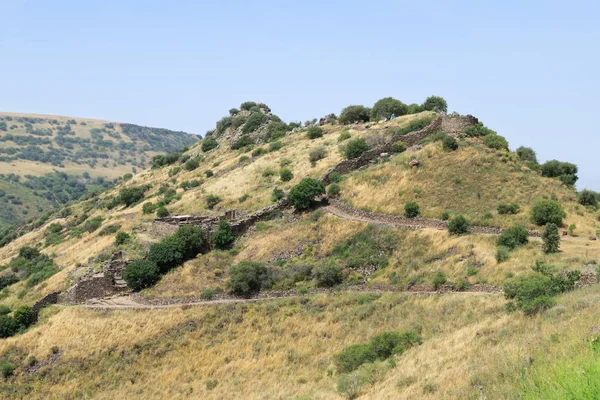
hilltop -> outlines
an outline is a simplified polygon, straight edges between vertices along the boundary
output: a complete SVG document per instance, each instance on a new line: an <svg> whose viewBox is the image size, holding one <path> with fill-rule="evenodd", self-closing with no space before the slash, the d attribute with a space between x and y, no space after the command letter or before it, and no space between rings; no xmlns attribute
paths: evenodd
<svg viewBox="0 0 600 400"><path fill-rule="evenodd" d="M1 112L0 117L0 201L3 205L0 215L0 229L17 226L27 221L33 221L45 213L80 197L91 190L104 190L116 180L127 174L133 174L148 167L149 160L158 153L175 151L197 142L198 136L187 133L123 123L92 119L45 115L10 113Z"/></svg>
<svg viewBox="0 0 600 400"><path fill-rule="evenodd" d="M521 147L512 152L507 141L472 115L448 114L445 100L434 95L421 104L406 105L392 98L383 98L371 108L356 105L304 124L283 122L266 104L247 102L233 109L201 140L185 149L157 154L130 178L78 201L0 249L1 306L7 311L0 318L0 368L6 379L0 390L6 398L85 396L100 398L349 398L560 398L575 385L581 397L598 382L581 378L580 370L594 371L599 332L592 319L599 312L598 261L600 257L597 193L575 190L577 166L564 160L538 163L534 149ZM35 304L34 311L49 304L34 318L27 307Z"/></svg>

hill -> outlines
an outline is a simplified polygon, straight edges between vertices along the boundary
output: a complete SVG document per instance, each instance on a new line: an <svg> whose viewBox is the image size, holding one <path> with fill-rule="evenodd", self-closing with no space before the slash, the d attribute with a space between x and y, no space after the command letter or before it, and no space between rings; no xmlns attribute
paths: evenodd
<svg viewBox="0 0 600 400"><path fill-rule="evenodd" d="M512 152L504 139L471 116L446 115L438 97L433 107L412 106L382 114L380 101L370 110L356 106L305 124L283 122L264 104L248 102L229 112L205 138L184 151L155 155L148 168L106 190L82 199L0 249L0 295L4 313L0 319L0 365L5 377L0 392L7 398L79 397L112 398L346 398L561 398L576 392L575 398L591 398L598 383L595 377L599 329L593 322L599 308L597 195L575 191L576 166L565 162L538 163L531 148ZM559 249L550 248L552 227L545 219L552 219L566 235L556 236ZM33 319L26 306L49 305Z"/></svg>
<svg viewBox="0 0 600 400"><path fill-rule="evenodd" d="M0 201L4 204L0 219L0 230L19 225L29 220L35 220L43 214L82 196L87 190L97 188L105 189L110 183L126 174L145 169L153 156L162 152L176 151L197 141L198 137L187 133L107 121L58 116L10 113L0 113Z"/></svg>

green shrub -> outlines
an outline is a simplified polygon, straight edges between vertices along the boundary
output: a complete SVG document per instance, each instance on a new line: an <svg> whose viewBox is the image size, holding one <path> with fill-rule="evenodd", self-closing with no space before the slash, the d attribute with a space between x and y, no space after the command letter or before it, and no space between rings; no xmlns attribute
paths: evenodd
<svg viewBox="0 0 600 400"><path fill-rule="evenodd" d="M406 145L404 142L400 141L396 141L392 146L391 148L392 152L397 153L401 153L405 151L406 151Z"/></svg>
<svg viewBox="0 0 600 400"><path fill-rule="evenodd" d="M450 217L450 213L446 211L443 211L440 216L440 219L443 220L448 220Z"/></svg>
<svg viewBox="0 0 600 400"><path fill-rule="evenodd" d="M157 266L154 262L147 260L136 260L127 265L127 266L123 272L123 278L130 288L135 291L139 291L145 288L153 286L160 278L159 270Z"/></svg>
<svg viewBox="0 0 600 400"><path fill-rule="evenodd" d="M327 188L327 194L330 196L334 197L338 197L340 193L341 190L339 184L335 183L331 183Z"/></svg>
<svg viewBox="0 0 600 400"><path fill-rule="evenodd" d="M342 282L343 278L342 272L339 266L338 266L332 261L324 261L312 269L312 274L318 286L325 287L332 287Z"/></svg>
<svg viewBox="0 0 600 400"><path fill-rule="evenodd" d="M456 215L448 224L448 230L451 235L460 235L469 233L469 224L465 217L461 215Z"/></svg>
<svg viewBox="0 0 600 400"><path fill-rule="evenodd" d="M242 203L246 201L246 200L250 198L250 195L249 194L245 194L238 199L239 203Z"/></svg>
<svg viewBox="0 0 600 400"><path fill-rule="evenodd" d="M115 238L115 245L118 246L123 244L130 240L130 235L124 232L118 232Z"/></svg>
<svg viewBox="0 0 600 400"><path fill-rule="evenodd" d="M597 207L598 203L598 197L597 193L586 189L581 191L578 195L578 200L579 204L586 206L590 206Z"/></svg>
<svg viewBox="0 0 600 400"><path fill-rule="evenodd" d="M517 154L520 160L524 162L535 164L537 164L537 157L535 152L533 149L521 146L516 151Z"/></svg>
<svg viewBox="0 0 600 400"><path fill-rule="evenodd" d="M185 169L188 171L192 171L198 168L199 166L199 162L195 159L192 158L192 159L187 160L184 165L184 169Z"/></svg>
<svg viewBox="0 0 600 400"><path fill-rule="evenodd" d="M562 220L567 216L560 204L552 200L546 199L540 199L532 207L530 219L532 223L541 226L551 223L561 227L562 224Z"/></svg>
<svg viewBox="0 0 600 400"><path fill-rule="evenodd" d="M405 216L409 218L414 218L418 216L420 212L420 210L419 205L415 202L407 202L405 205Z"/></svg>
<svg viewBox="0 0 600 400"><path fill-rule="evenodd" d="M500 263L509 259L510 255L510 253L509 255L510 250L508 247L502 246L498 246L496 250L496 252L495 257L497 262Z"/></svg>
<svg viewBox="0 0 600 400"><path fill-rule="evenodd" d="M243 163L248 160L251 159L247 156L241 156L239 159L239 163Z"/></svg>
<svg viewBox="0 0 600 400"><path fill-rule="evenodd" d="M341 132L337 140L340 142L344 141L350 138L351 136L350 132L348 130L344 130L346 131Z"/></svg>
<svg viewBox="0 0 600 400"><path fill-rule="evenodd" d="M485 136L484 135L483 141L485 145L491 148L497 149L499 150L501 149L508 150L508 144L507 140L503 137L499 135L495 134L489 134Z"/></svg>
<svg viewBox="0 0 600 400"><path fill-rule="evenodd" d="M213 289L208 288L210 289L206 289L201 292L199 297L203 300L209 300L213 299L216 293L217 292Z"/></svg>
<svg viewBox="0 0 600 400"><path fill-rule="evenodd" d="M344 149L344 153L347 159L351 159L359 157L363 154L370 149L370 147L363 138L357 138L359 139L350 140L346 145Z"/></svg>
<svg viewBox="0 0 600 400"><path fill-rule="evenodd" d="M83 230L88 232L90 233L95 231L101 226L104 219L102 217L98 216L86 221L83 225Z"/></svg>
<svg viewBox="0 0 600 400"><path fill-rule="evenodd" d="M148 189L147 186L141 186L139 187L134 187L124 188L120 189L119 194L119 203L123 204L127 207L138 202L144 198L145 191Z"/></svg>
<svg viewBox="0 0 600 400"><path fill-rule="evenodd" d="M245 101L247 102L243 102L240 106L240 109L243 110L248 111L253 107L257 106L257 103L252 101Z"/></svg>
<svg viewBox="0 0 600 400"><path fill-rule="evenodd" d="M447 113L447 104L446 100L442 97L438 96L429 96L425 101L420 107L420 111L427 111L442 112Z"/></svg>
<svg viewBox="0 0 600 400"><path fill-rule="evenodd" d="M325 188L323 183L312 178L304 178L301 182L292 188L289 193L288 198L290 200L297 210L304 210L310 207L314 198L325 193Z"/></svg>
<svg viewBox="0 0 600 400"><path fill-rule="evenodd" d="M235 237L231 229L231 225L225 220L221 220L219 223L218 228L212 235L212 244L218 249L224 250L229 248L234 241L235 241Z"/></svg>
<svg viewBox="0 0 600 400"><path fill-rule="evenodd" d="M437 271L433 278L433 285L435 290L439 289L439 288L447 282L447 278L446 274L442 271Z"/></svg>
<svg viewBox="0 0 600 400"><path fill-rule="evenodd" d="M327 152L325 148L323 147L318 147L310 151L309 156L309 161L313 164L327 156Z"/></svg>
<svg viewBox="0 0 600 400"><path fill-rule="evenodd" d="M236 265L232 266L230 270L230 279L228 282L228 286L231 292L237 295L248 296L259 292L264 286L268 287L270 284L267 267L262 263L246 261L242 261Z"/></svg>
<svg viewBox="0 0 600 400"><path fill-rule="evenodd" d="M147 202L143 204L142 209L143 214L149 214L154 212L156 207L152 202Z"/></svg>
<svg viewBox="0 0 600 400"><path fill-rule="evenodd" d="M443 140L443 146L442 146L445 151L454 151L458 149L458 143L454 137L450 136L446 136Z"/></svg>
<svg viewBox="0 0 600 400"><path fill-rule="evenodd" d="M271 201L273 202L277 202L281 200L285 197L285 194L283 190L282 189L274 188L271 195Z"/></svg>
<svg viewBox="0 0 600 400"><path fill-rule="evenodd" d="M36 319L36 315L31 307L27 305L23 305L16 309L13 313L13 318L16 324L22 328L26 328L35 323Z"/></svg>
<svg viewBox="0 0 600 400"><path fill-rule="evenodd" d="M280 141L276 141L271 143L270 142L269 148L269 152L272 152L280 150L283 146L283 145Z"/></svg>
<svg viewBox="0 0 600 400"><path fill-rule="evenodd" d="M17 325L12 317L7 315L0 315L0 338L5 338L10 337L16 334L20 327Z"/></svg>
<svg viewBox="0 0 600 400"><path fill-rule="evenodd" d="M274 176L276 173L274 169L270 168L266 168L262 173L263 178L264 177L267 177Z"/></svg>
<svg viewBox="0 0 600 400"><path fill-rule="evenodd" d="M211 210L219 203L222 201L222 198L217 195L210 194L205 197L205 199L207 208Z"/></svg>
<svg viewBox="0 0 600 400"><path fill-rule="evenodd" d="M405 127L401 128L396 131L396 136L403 136L409 133L421 130L427 126L432 122L433 118L431 117L427 117L425 118L421 118L410 121Z"/></svg>
<svg viewBox="0 0 600 400"><path fill-rule="evenodd" d="M465 129L465 133L470 137L479 137L486 136L492 134L496 134L496 132L486 127L480 122L475 125L470 126Z"/></svg>
<svg viewBox="0 0 600 400"><path fill-rule="evenodd" d="M242 129L242 134L248 134L257 130L262 124L266 122L266 115L261 112L254 112L248 119L244 125Z"/></svg>
<svg viewBox="0 0 600 400"><path fill-rule="evenodd" d="M315 139L319 138L323 136L323 129L320 127L316 126L312 126L307 129L307 137L310 139Z"/></svg>
<svg viewBox="0 0 600 400"><path fill-rule="evenodd" d="M519 213L520 211L520 207L518 204L514 204L500 203L498 206L497 210L500 215L515 214Z"/></svg>
<svg viewBox="0 0 600 400"><path fill-rule="evenodd" d="M567 185L574 185L578 179L577 173L579 168L574 164L566 162L561 162L557 160L551 160L541 165L542 176L546 177L557 178Z"/></svg>
<svg viewBox="0 0 600 400"><path fill-rule="evenodd" d="M547 254L552 253L556 253L559 251L560 243L560 238L559 231L557 225L552 223L548 223L542 233L542 239L543 243L542 248L543 252Z"/></svg>
<svg viewBox="0 0 600 400"><path fill-rule="evenodd" d="M167 208L163 206L162 206L158 208L156 213L158 218L164 218L169 216L170 214Z"/></svg>
<svg viewBox="0 0 600 400"><path fill-rule="evenodd" d="M280 171L280 177L281 181L286 182L287 182L293 179L294 176L291 170L287 168L282 168Z"/></svg>
<svg viewBox="0 0 600 400"><path fill-rule="evenodd" d="M267 151L263 148L262 147L255 149L252 153L252 157L254 158L259 157L265 154L267 154Z"/></svg>
<svg viewBox="0 0 600 400"><path fill-rule="evenodd" d="M204 233L201 228L193 226L181 226L174 234L151 246L147 259L155 263L159 269L160 273L165 273L182 263L186 260L194 257L201 252L204 242Z"/></svg>
<svg viewBox="0 0 600 400"><path fill-rule="evenodd" d="M376 361L377 357L370 343L363 343L361 344L356 344L348 346L341 351L341 352L334 355L334 362L337 368L338 372L342 373L345 372L350 372L355 370L362 364Z"/></svg>
<svg viewBox="0 0 600 400"><path fill-rule="evenodd" d="M343 109L338 120L343 125L349 124L357 122L365 122L369 121L370 117L370 110L364 106L358 105L352 105Z"/></svg>
<svg viewBox="0 0 600 400"><path fill-rule="evenodd" d="M508 248L509 250L513 250L518 247L522 246L528 243L528 233L526 229L520 226L511 226L510 228L502 232L499 236L497 240L497 245Z"/></svg>
<svg viewBox="0 0 600 400"><path fill-rule="evenodd" d="M249 135L242 135L239 139L231 144L231 148L232 150L236 150L255 144L255 140Z"/></svg>
<svg viewBox="0 0 600 400"><path fill-rule="evenodd" d="M15 368L16 368L15 365L7 361L5 361L0 364L0 372L5 380L13 376Z"/></svg>
<svg viewBox="0 0 600 400"><path fill-rule="evenodd" d="M391 97L387 97L379 100L375 103L371 111L371 119L374 121L378 121L382 119L388 119L393 116L395 117L405 115L408 113L408 109L407 105L398 100Z"/></svg>
<svg viewBox="0 0 600 400"><path fill-rule="evenodd" d="M336 172L334 171L328 175L329 181L335 183L339 183L343 180L343 176L338 172Z"/></svg>

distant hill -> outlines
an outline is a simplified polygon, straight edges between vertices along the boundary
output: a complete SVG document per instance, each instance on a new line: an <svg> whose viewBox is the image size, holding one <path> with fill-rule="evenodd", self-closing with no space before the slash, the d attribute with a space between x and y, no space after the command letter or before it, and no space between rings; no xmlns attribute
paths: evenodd
<svg viewBox="0 0 600 400"><path fill-rule="evenodd" d="M2 207L0 214L0 229L20 224L60 205L80 197L91 187L107 188L114 179L147 168L152 157L159 153L176 151L197 142L198 136L186 132L92 119L57 116L11 113L0 113L0 203Z"/></svg>

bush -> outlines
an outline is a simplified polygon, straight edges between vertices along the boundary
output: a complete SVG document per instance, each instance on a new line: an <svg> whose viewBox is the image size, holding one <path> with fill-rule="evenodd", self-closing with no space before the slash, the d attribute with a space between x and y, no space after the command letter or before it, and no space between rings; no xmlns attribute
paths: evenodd
<svg viewBox="0 0 600 400"><path fill-rule="evenodd" d="M294 176L291 170L287 168L282 168L279 173L281 181L286 182L287 182L293 179Z"/></svg>
<svg viewBox="0 0 600 400"><path fill-rule="evenodd" d="M131 206L132 204L136 203L144 198L144 194L147 189L147 186L141 186L139 187L134 187L124 188L120 189L119 194L119 203L123 204L127 207Z"/></svg>
<svg viewBox="0 0 600 400"><path fill-rule="evenodd" d="M13 312L13 317L15 324L22 328L28 327L36 322L36 315L31 307L26 305L22 305Z"/></svg>
<svg viewBox="0 0 600 400"><path fill-rule="evenodd" d="M124 232L118 232L115 238L115 245L118 246L123 244L130 240L130 235Z"/></svg>
<svg viewBox="0 0 600 400"><path fill-rule="evenodd" d="M469 233L469 224L465 217L461 215L456 215L448 224L448 230L451 235L460 235Z"/></svg>
<svg viewBox="0 0 600 400"><path fill-rule="evenodd" d="M335 171L328 175L330 182L336 183L340 183L343 179L343 177L339 172L335 172Z"/></svg>
<svg viewBox="0 0 600 400"><path fill-rule="evenodd" d="M220 197L216 195L210 194L205 197L206 205L209 210L212 210L218 203L222 201L221 197Z"/></svg>
<svg viewBox="0 0 600 400"><path fill-rule="evenodd" d="M436 290L447 282L447 278L446 274L442 271L437 271L433 278L433 286L435 290Z"/></svg>
<svg viewBox="0 0 600 400"><path fill-rule="evenodd" d="M423 129L431 123L433 119L432 117L427 117L425 118L421 118L412 120L404 127L397 130L396 136L403 136L409 133L417 131Z"/></svg>
<svg viewBox="0 0 600 400"><path fill-rule="evenodd" d="M508 144L507 140L503 137L499 135L495 134L489 134L485 136L484 135L483 141L486 146L496 149L501 150L501 149L508 150Z"/></svg>
<svg viewBox="0 0 600 400"><path fill-rule="evenodd" d="M266 115L259 111L252 114L248 119L244 125L242 129L242 134L248 134L255 131L264 123L265 123L267 118Z"/></svg>
<svg viewBox="0 0 600 400"><path fill-rule="evenodd" d="M594 192L586 189L581 191L578 195L578 200L579 204L586 206L590 206L597 207L598 203L597 197L597 193Z"/></svg>
<svg viewBox="0 0 600 400"><path fill-rule="evenodd" d="M409 218L414 218L418 216L420 211L419 206L416 202L407 202L405 205L405 216Z"/></svg>
<svg viewBox="0 0 600 400"><path fill-rule="evenodd" d="M265 154L267 154L267 151L263 148L262 147L255 149L252 153L252 157L254 158L259 157Z"/></svg>
<svg viewBox="0 0 600 400"><path fill-rule="evenodd" d="M445 221L450 219L450 213L446 211L443 211L440 215L440 219Z"/></svg>
<svg viewBox="0 0 600 400"><path fill-rule="evenodd" d="M283 145L280 141L276 141L271 143L270 142L269 148L269 152L272 152L280 150L283 146Z"/></svg>
<svg viewBox="0 0 600 400"><path fill-rule="evenodd" d="M226 220L221 220L219 223L218 228L212 235L212 244L217 248L223 250L229 248L231 244L235 241L235 237L231 230L231 226Z"/></svg>
<svg viewBox="0 0 600 400"><path fill-rule="evenodd" d="M391 97L387 97L379 100L375 103L371 111L371 119L374 121L378 121L382 119L390 119L390 118L404 115L408 113L408 106L400 101Z"/></svg>
<svg viewBox="0 0 600 400"><path fill-rule="evenodd" d="M355 370L363 364L376 361L377 357L370 343L364 343L362 344L356 344L348 346L341 351L341 352L334 355L334 362L336 365L338 372L342 373L345 372L350 372Z"/></svg>
<svg viewBox="0 0 600 400"><path fill-rule="evenodd" d="M352 105L343 109L338 120L343 125L349 124L357 122L365 122L369 121L370 117L370 110L362 105Z"/></svg>
<svg viewBox="0 0 600 400"><path fill-rule="evenodd" d="M272 202L277 202L284 198L285 196L285 194L283 190L276 188L272 190L271 198Z"/></svg>
<svg viewBox="0 0 600 400"><path fill-rule="evenodd" d="M338 197L340 193L341 190L339 184L338 184L334 182L329 185L327 189L327 194L330 196L334 197Z"/></svg>
<svg viewBox="0 0 600 400"><path fill-rule="evenodd" d="M325 148L323 147L318 147L310 151L309 156L309 160L311 163L315 163L320 160L326 157L327 156L327 152Z"/></svg>
<svg viewBox="0 0 600 400"><path fill-rule="evenodd" d="M162 241L151 246L147 259L155 263L161 273L165 273L182 263L187 259L195 257L202 249L204 241L204 233L201 228L193 226L181 226L173 235L166 238Z"/></svg>
<svg viewBox="0 0 600 400"><path fill-rule="evenodd" d="M315 139L319 138L323 136L323 130L322 128L317 126L314 126L307 129L307 137L310 139Z"/></svg>
<svg viewBox="0 0 600 400"><path fill-rule="evenodd" d="M562 224L562 220L567 216L560 204L552 200L547 199L543 199L537 201L532 207L530 219L532 223L541 226L551 223L561 227Z"/></svg>
<svg viewBox="0 0 600 400"><path fill-rule="evenodd" d="M420 109L422 111L427 111L442 112L447 113L447 104L446 100L442 97L438 96L429 96L421 106Z"/></svg>
<svg viewBox="0 0 600 400"><path fill-rule="evenodd" d="M526 229L520 226L513 226L508 229L502 232L499 236L497 240L497 245L505 247L511 250L524 245L528 243L528 233Z"/></svg>
<svg viewBox="0 0 600 400"><path fill-rule="evenodd" d="M363 138L359 138L357 139L351 140L345 145L344 153L347 159L351 159L359 157L371 148L369 146Z"/></svg>
<svg viewBox="0 0 600 400"><path fill-rule="evenodd" d="M192 158L192 159L187 160L184 165L184 169L185 169L188 171L192 171L198 168L199 166L199 162L195 159Z"/></svg>
<svg viewBox="0 0 600 400"><path fill-rule="evenodd" d="M152 202L147 202L143 204L142 209L143 214L149 214L154 212L156 207Z"/></svg>
<svg viewBox="0 0 600 400"><path fill-rule="evenodd" d="M497 210L500 215L515 214L519 213L520 211L520 207L518 204L514 204L500 203L498 206Z"/></svg>
<svg viewBox="0 0 600 400"><path fill-rule="evenodd" d="M496 250L496 252L495 257L497 262L500 263L509 259L509 254L510 250L508 247L502 246L498 246Z"/></svg>
<svg viewBox="0 0 600 400"><path fill-rule="evenodd" d="M458 149L458 143L454 137L450 136L446 136L443 140L443 146L442 146L445 151L454 151Z"/></svg>
<svg viewBox="0 0 600 400"><path fill-rule="evenodd" d="M19 326L15 322L13 318L7 315L0 315L0 338L5 338L10 337L16 334L19 330Z"/></svg>
<svg viewBox="0 0 600 400"><path fill-rule="evenodd" d="M350 132L348 130L344 130L346 131L341 132L337 140L340 142L344 141L350 138L351 136Z"/></svg>
<svg viewBox="0 0 600 400"><path fill-rule="evenodd" d="M212 150L212 149L216 149L219 145L219 143L215 138L211 136L206 136L202 142L202 151L206 153Z"/></svg>
<svg viewBox="0 0 600 400"><path fill-rule="evenodd" d="M13 376L15 368L17 368L12 363L5 361L0 364L0 371L4 379L8 379L9 377Z"/></svg>
<svg viewBox="0 0 600 400"><path fill-rule="evenodd" d="M290 200L297 210L304 210L310 207L314 198L319 195L325 194L325 188L323 183L312 178L304 178L301 182L292 188L289 193L288 198Z"/></svg>
<svg viewBox="0 0 600 400"><path fill-rule="evenodd" d="M157 209L157 217L160 218L164 218L169 216L170 214L167 208L163 206L162 206Z"/></svg>
<svg viewBox="0 0 600 400"><path fill-rule="evenodd" d="M274 169L270 168L265 168L267 169L263 170L262 175L263 177L267 177L274 176L276 173Z"/></svg>
<svg viewBox="0 0 600 400"><path fill-rule="evenodd" d="M496 134L496 132L486 127L480 122L479 121L476 125L472 125L468 127L465 129L465 133L470 137L480 137L485 136L491 134Z"/></svg>
<svg viewBox="0 0 600 400"><path fill-rule="evenodd" d="M402 152L406 151L406 145L404 142L400 141L396 141L396 142L392 144L391 151L394 153L402 153Z"/></svg>
<svg viewBox="0 0 600 400"><path fill-rule="evenodd" d="M242 135L238 140L231 144L231 148L232 150L236 150L255 144L255 141L251 136L247 135Z"/></svg>
<svg viewBox="0 0 600 400"><path fill-rule="evenodd" d="M517 154L520 160L527 163L537 164L537 157L535 152L533 149L521 146L516 151Z"/></svg>
<svg viewBox="0 0 600 400"><path fill-rule="evenodd" d="M338 266L332 261L325 261L314 267L312 273L315 280L318 286L327 287L332 287L342 282L343 278L342 272L339 266Z"/></svg>
<svg viewBox="0 0 600 400"><path fill-rule="evenodd" d="M145 288L153 286L160 278L159 270L157 266L154 262L147 260L136 260L127 265L127 266L123 272L123 278L130 288L135 291L139 291Z"/></svg>
<svg viewBox="0 0 600 400"><path fill-rule="evenodd" d="M560 238L559 231L557 225L552 223L548 223L545 228L542 234L542 238L543 242L542 248L543 252L547 254L551 253L555 253L559 251L560 243Z"/></svg>
<svg viewBox="0 0 600 400"><path fill-rule="evenodd" d="M557 160L551 160L541 165L542 176L546 177L557 178L567 185L574 185L578 179L577 173L579 168L574 164L566 162L561 162Z"/></svg>
<svg viewBox="0 0 600 400"><path fill-rule="evenodd" d="M264 264L256 262L243 261L230 268L230 279L228 283L228 286L231 292L237 295L248 296L259 292L261 288L269 286L268 270Z"/></svg>

